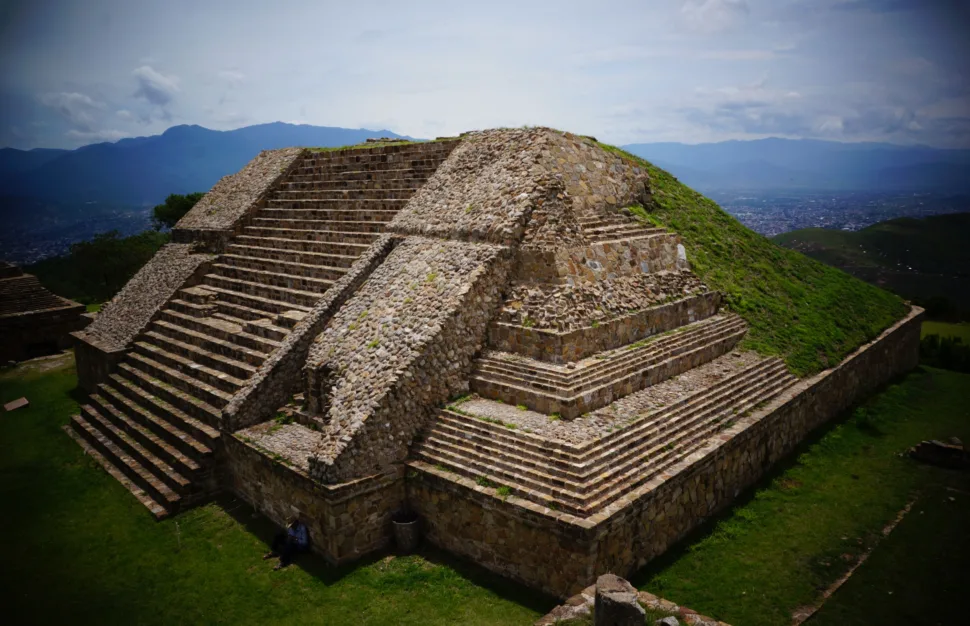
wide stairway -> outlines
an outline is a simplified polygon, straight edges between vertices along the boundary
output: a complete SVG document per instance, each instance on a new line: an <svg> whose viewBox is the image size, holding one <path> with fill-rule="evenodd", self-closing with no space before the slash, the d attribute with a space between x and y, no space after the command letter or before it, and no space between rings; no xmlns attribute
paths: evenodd
<svg viewBox="0 0 970 626"><path fill-rule="evenodd" d="M94 456L160 519L209 498L219 488L214 468L222 409L282 343L291 330L383 231L386 225L456 146L455 141L439 143L311 152L296 167L208 269L200 284L183 287L135 340L118 368L72 419L71 427Z"/></svg>
<svg viewBox="0 0 970 626"><path fill-rule="evenodd" d="M416 469L443 468L457 475L508 487L510 494L580 517L588 517L655 478L702 446L727 426L776 397L796 381L779 359L760 359L713 385L679 398L656 410L646 412L604 435L579 445L524 431L513 424L480 417L456 407L440 411L434 424L412 450L411 466Z"/></svg>

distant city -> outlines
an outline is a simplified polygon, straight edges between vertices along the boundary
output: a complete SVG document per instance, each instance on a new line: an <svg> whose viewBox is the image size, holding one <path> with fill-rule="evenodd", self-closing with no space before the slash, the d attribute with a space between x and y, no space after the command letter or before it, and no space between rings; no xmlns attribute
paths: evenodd
<svg viewBox="0 0 970 626"><path fill-rule="evenodd" d="M970 211L970 196L943 195L928 193L824 192L745 192L733 191L709 191L705 194L749 228L767 237L771 237L785 232L806 228L822 228L855 231L879 222L902 217L920 218L935 215Z"/></svg>
<svg viewBox="0 0 970 626"><path fill-rule="evenodd" d="M748 227L765 236L770 237L793 230L812 227L856 231L881 221L902 217L922 218L926 216L970 211L970 197L927 193L817 192L714 191L709 189L705 194ZM129 236L151 228L150 208L113 215L102 215L90 220L32 230L20 228L0 232L0 257L24 266L49 257L65 254L73 243L89 240L99 233L115 230L122 236Z"/></svg>
<svg viewBox="0 0 970 626"><path fill-rule="evenodd" d="M71 222L34 229L22 227L7 228L0 232L0 259L10 261L20 265L28 265L47 258L66 254L74 243L91 240L95 235L117 229L120 236L129 236L151 229L151 209L143 209L117 215L101 215L82 222Z"/></svg>

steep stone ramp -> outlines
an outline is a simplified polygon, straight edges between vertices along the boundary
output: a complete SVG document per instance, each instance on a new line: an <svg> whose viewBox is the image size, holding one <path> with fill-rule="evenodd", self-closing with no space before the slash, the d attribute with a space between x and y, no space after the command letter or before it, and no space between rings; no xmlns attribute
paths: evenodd
<svg viewBox="0 0 970 626"><path fill-rule="evenodd" d="M309 459L309 475L323 482L332 483L386 471L389 465L403 462L416 432L430 421L435 407L464 388L473 355L480 349L487 323L496 308L511 265L511 252L503 246L409 237L393 251L358 293L335 316L310 351L306 369L308 412L323 424L323 442Z"/></svg>

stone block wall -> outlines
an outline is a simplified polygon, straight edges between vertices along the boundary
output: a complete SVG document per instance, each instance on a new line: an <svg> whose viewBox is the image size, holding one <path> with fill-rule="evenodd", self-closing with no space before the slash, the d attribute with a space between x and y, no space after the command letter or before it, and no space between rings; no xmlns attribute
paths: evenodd
<svg viewBox="0 0 970 626"><path fill-rule="evenodd" d="M432 542L524 584L563 597L579 591L603 571L628 575L659 555L711 515L730 505L741 491L754 483L776 462L791 452L811 431L861 401L887 381L917 366L922 310L914 307L911 314L845 359L840 365L803 381L760 410L742 418L717 437L654 480L588 518L579 518L515 498L505 499L467 479L426 467L407 482L408 503L426 519L426 533Z"/></svg>
<svg viewBox="0 0 970 626"><path fill-rule="evenodd" d="M600 351L617 348L650 336L706 318L716 313L720 304L720 294L716 292L707 292L582 328L563 332L498 322L489 325L489 345L493 349L517 354L553 363L562 363L579 360Z"/></svg>
<svg viewBox="0 0 970 626"><path fill-rule="evenodd" d="M324 441L309 462L311 477L327 484L386 471L390 465L404 461L413 436L433 417L435 409L451 397L466 390L472 357L480 350L488 321L493 316L510 269L512 255L506 247L409 237L391 253L358 293L343 306L311 349L307 364L307 410L325 421Z"/></svg>
<svg viewBox="0 0 970 626"><path fill-rule="evenodd" d="M262 364L259 370L234 396L222 413L226 429L233 432L267 419L295 393L299 392L303 383L302 376L310 346L329 321L363 284L371 274L389 255L400 240L391 235L384 235L374 243L326 293L323 297L287 336L280 348Z"/></svg>
<svg viewBox="0 0 970 626"><path fill-rule="evenodd" d="M373 476L339 485L321 485L300 471L270 458L255 448L232 436L226 436L225 442L227 489L237 494L278 525L284 526L291 517L298 517L307 525L312 549L334 565L354 560L367 553L384 548L391 540L391 515L400 509L404 500L404 483L400 472Z"/></svg>

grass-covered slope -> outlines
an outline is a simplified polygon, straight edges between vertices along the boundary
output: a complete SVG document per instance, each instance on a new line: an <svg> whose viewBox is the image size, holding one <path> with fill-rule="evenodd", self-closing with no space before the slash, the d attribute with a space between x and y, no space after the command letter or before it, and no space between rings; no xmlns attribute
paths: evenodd
<svg viewBox="0 0 970 626"><path fill-rule="evenodd" d="M860 345L872 339L906 313L908 309L900 298L794 251L782 248L744 226L709 199L683 185L667 172L615 147L602 145L606 149L646 166L650 174L653 205L635 210L641 218L680 234L693 270L711 287L724 293L729 307L748 322L750 330L743 346L761 353L784 356L791 370L798 375L805 375L833 366Z"/></svg>
<svg viewBox="0 0 970 626"><path fill-rule="evenodd" d="M771 240L782 246L799 251L813 258L843 270L861 279L927 305L928 315L967 317L970 313L970 248L965 243L970 240L970 212L927 217L923 219L903 218L888 220L854 232L814 228L793 231L776 236Z"/></svg>

